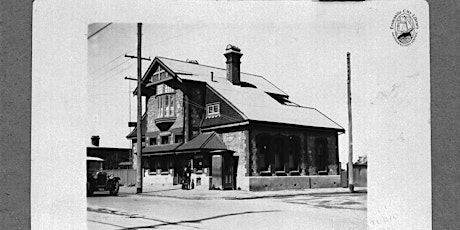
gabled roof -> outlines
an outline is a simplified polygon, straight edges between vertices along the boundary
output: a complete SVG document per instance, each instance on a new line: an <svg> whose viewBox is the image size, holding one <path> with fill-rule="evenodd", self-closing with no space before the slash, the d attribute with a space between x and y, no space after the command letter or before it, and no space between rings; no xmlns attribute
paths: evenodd
<svg viewBox="0 0 460 230"><path fill-rule="evenodd" d="M213 72L214 78L220 82L226 82L229 84L231 83L226 80L226 69L214 67L177 60L163 57L156 57L172 71L178 75L182 79L204 82L211 82L211 72ZM286 96L288 96L286 93L261 76L245 73L241 73L241 81L249 83L253 85L257 86L257 88L265 92Z"/></svg>
<svg viewBox="0 0 460 230"><path fill-rule="evenodd" d="M279 103L266 93L256 88L243 87L227 84L229 85L212 82L207 84L219 94L240 111L245 119L254 121L271 122L285 124L305 126L310 127L336 129L344 132L344 128L322 113L314 108L298 106L284 105Z"/></svg>
<svg viewBox="0 0 460 230"><path fill-rule="evenodd" d="M181 143L164 145L148 146L142 149L142 155L161 155L174 154L178 154L186 152L199 151L205 150L206 151L212 151L219 150L228 151L226 146L223 142L217 135L215 132L209 132L205 133L202 133L195 137L191 140L185 143Z"/></svg>
<svg viewBox="0 0 460 230"><path fill-rule="evenodd" d="M249 84L255 86L255 88L234 85L227 80L226 75L226 69L193 63L162 57L156 57L150 66L149 71L154 65L161 64L181 81L183 80L203 82L212 90L237 111L245 120L277 123L310 127L333 129L343 132L344 128L322 113L318 110L314 108L292 105L281 104L268 94L278 95L287 99L288 95L283 91L261 76L245 73L241 73L241 81ZM144 82L147 77L149 70L144 77ZM213 78L211 78L211 72L213 72Z"/></svg>
<svg viewBox="0 0 460 230"><path fill-rule="evenodd" d="M174 150L181 144L178 143L176 144L161 145L149 146L142 148L142 155L155 155L170 154L174 154Z"/></svg>
<svg viewBox="0 0 460 230"><path fill-rule="evenodd" d="M215 132L210 132L206 133L202 133L188 142L185 143L180 146L175 150L179 151L184 151L205 150L227 150L226 146L223 142L217 135Z"/></svg>

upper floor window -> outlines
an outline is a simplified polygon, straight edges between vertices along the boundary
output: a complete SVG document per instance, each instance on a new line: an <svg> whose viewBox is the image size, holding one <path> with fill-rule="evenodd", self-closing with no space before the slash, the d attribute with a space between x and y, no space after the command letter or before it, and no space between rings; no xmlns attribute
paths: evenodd
<svg viewBox="0 0 460 230"><path fill-rule="evenodd" d="M170 136L162 136L161 139L161 143L162 145L166 144L170 144L169 143Z"/></svg>
<svg viewBox="0 0 460 230"><path fill-rule="evenodd" d="M175 135L175 143L183 143L184 141L184 136L182 135Z"/></svg>
<svg viewBox="0 0 460 230"><path fill-rule="evenodd" d="M175 115L175 94L174 96L175 91L173 88L165 84L160 84L156 86L157 92L156 90L157 107L158 109L157 118L170 117L174 117Z"/></svg>
<svg viewBox="0 0 460 230"><path fill-rule="evenodd" d="M174 93L176 91L173 88L165 84L160 84L156 86L156 95L158 95L170 93Z"/></svg>
<svg viewBox="0 0 460 230"><path fill-rule="evenodd" d="M157 97L158 109L157 114L157 118L168 117L174 117L175 115L174 99L174 94L167 94L165 95L164 95Z"/></svg>
<svg viewBox="0 0 460 230"><path fill-rule="evenodd" d="M157 144L157 142L156 138L152 137L149 139L149 145L152 145L150 146L155 145Z"/></svg>
<svg viewBox="0 0 460 230"><path fill-rule="evenodd" d="M215 117L220 116L220 104L218 103L214 103L210 104L207 104L206 107L206 115L208 118L212 118Z"/></svg>

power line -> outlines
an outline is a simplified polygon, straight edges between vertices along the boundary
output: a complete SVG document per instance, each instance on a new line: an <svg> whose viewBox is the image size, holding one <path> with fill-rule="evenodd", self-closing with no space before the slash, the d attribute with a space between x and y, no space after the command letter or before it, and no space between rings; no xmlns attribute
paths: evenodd
<svg viewBox="0 0 460 230"><path fill-rule="evenodd" d="M106 28L113 23L110 23L112 22L109 23L98 30L92 34L87 37L87 39L89 39Z"/></svg>
<svg viewBox="0 0 460 230"><path fill-rule="evenodd" d="M109 70L105 72L102 74L100 75L103 76L104 76L108 73L122 65L129 61L129 59L125 60L117 65L113 67Z"/></svg>
<svg viewBox="0 0 460 230"><path fill-rule="evenodd" d="M125 68L121 70L114 74L112 74L107 77L99 82L98 84L100 84L104 82L109 79L109 78L114 77L123 72L129 69L132 65L137 64L134 62L132 63Z"/></svg>
<svg viewBox="0 0 460 230"><path fill-rule="evenodd" d="M122 57L123 55L124 54L120 55L116 57L107 63L105 64L101 67L96 70L91 72L91 74L95 74L96 73L100 70L107 66L108 65L112 63L116 60Z"/></svg>

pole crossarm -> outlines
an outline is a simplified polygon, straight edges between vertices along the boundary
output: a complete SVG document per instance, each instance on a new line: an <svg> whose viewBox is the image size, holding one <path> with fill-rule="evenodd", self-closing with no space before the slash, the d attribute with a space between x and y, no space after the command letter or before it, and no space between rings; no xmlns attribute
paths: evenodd
<svg viewBox="0 0 460 230"><path fill-rule="evenodd" d="M138 59L138 56L136 56L125 54L125 57L129 58ZM146 60L151 61L151 57L145 58L146 57L141 57L141 60Z"/></svg>

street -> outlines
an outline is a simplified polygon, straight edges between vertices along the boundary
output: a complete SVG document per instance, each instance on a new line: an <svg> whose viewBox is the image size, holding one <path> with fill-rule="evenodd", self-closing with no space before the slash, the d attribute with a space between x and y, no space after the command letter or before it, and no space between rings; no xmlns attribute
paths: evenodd
<svg viewBox="0 0 460 230"><path fill-rule="evenodd" d="M367 229L366 212L366 191L351 194L341 187L334 189L321 189L305 190L298 192L289 191L267 192L221 191L187 191L176 189L154 192L148 192L138 195L127 192L122 192L116 197L101 193L88 198L88 229L241 229Z"/></svg>

